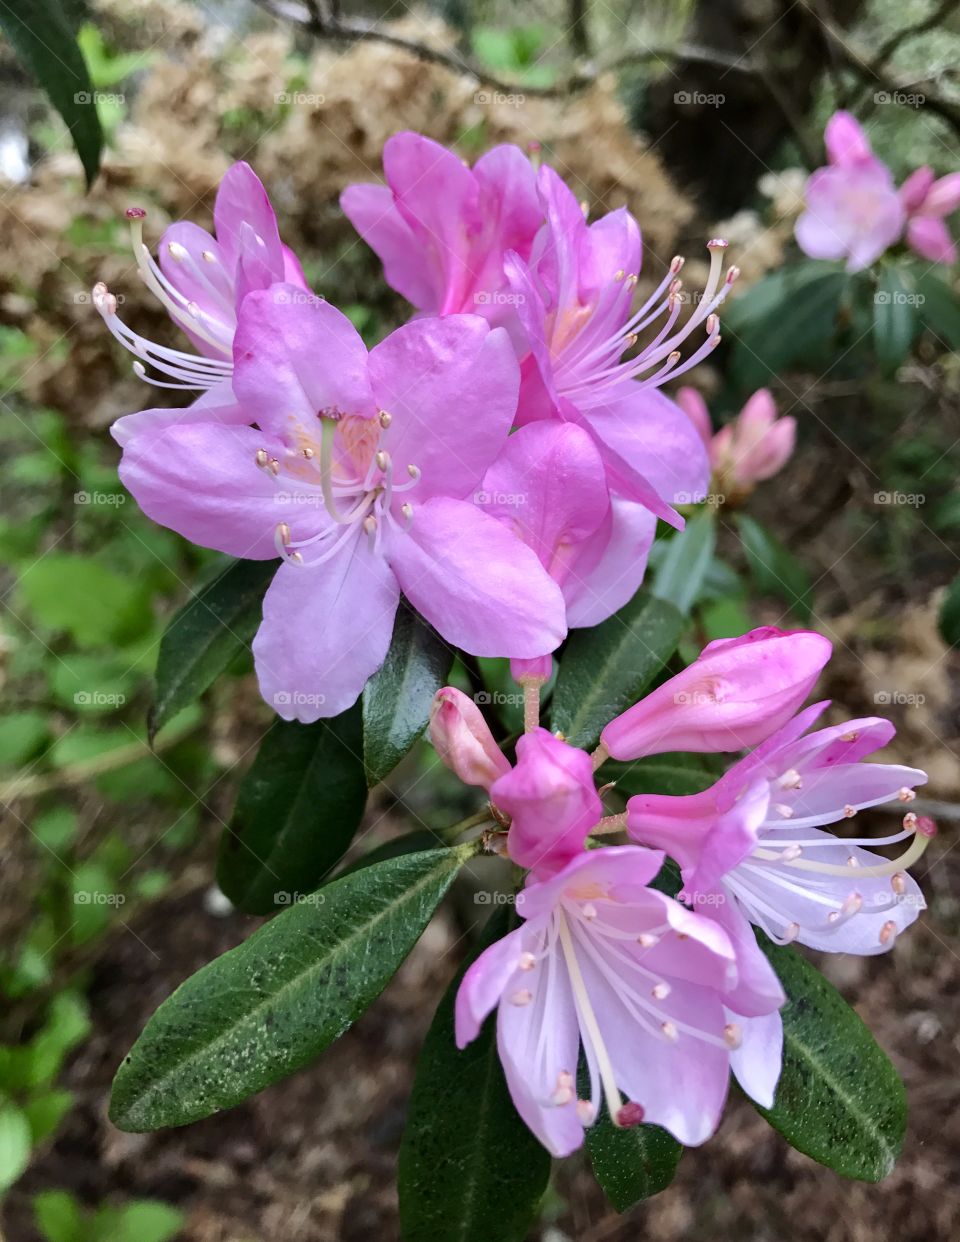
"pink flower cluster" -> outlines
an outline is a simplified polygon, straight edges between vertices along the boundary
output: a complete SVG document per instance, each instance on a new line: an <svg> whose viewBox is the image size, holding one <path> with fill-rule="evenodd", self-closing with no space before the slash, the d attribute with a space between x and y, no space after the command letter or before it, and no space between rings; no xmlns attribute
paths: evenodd
<svg viewBox="0 0 960 1242"><path fill-rule="evenodd" d="M806 209L796 223L796 238L802 250L813 259L847 259L847 270L853 272L867 267L903 237L916 253L933 263L953 264L958 253L945 221L960 205L960 173L952 173L938 179L927 165L916 169L897 190L890 169L874 154L864 130L850 113L838 110L829 120L824 134L828 165L815 171L807 182L805 193Z"/></svg>
<svg viewBox="0 0 960 1242"><path fill-rule="evenodd" d="M909 803L926 775L909 767L861 762L893 736L892 725L874 717L811 731L826 702L798 711L830 654L830 643L819 634L763 629L708 645L697 660L606 726L593 757L530 722L511 765L498 748L473 700L450 686L437 693L430 734L443 761L465 781L488 790L494 822L505 827L504 852L528 874L515 903L521 924L483 952L463 977L456 1003L456 1040L463 1048L495 1008L498 1050L516 1109L543 1144L557 1157L576 1149L603 1106L614 1124L659 1123L685 1145L702 1144L718 1126L731 1072L762 1107L772 1107L782 1064L784 992L750 925L780 944L794 940L824 951L863 954L883 953L924 906L922 893L904 869L920 856L935 827L908 811L902 832L880 840L838 838L823 828L891 799ZM632 760L669 751L728 752L750 748L709 790L693 796L633 795L624 814L606 816L593 772L607 757ZM668 854L680 865L683 886L675 900L651 885ZM913 840L899 860L887 862L864 847ZM597 836L625 830L633 844L595 848ZM582 1051L589 1087L577 1080Z"/></svg>
<svg viewBox="0 0 960 1242"><path fill-rule="evenodd" d="M651 296L636 304L642 244L636 220L623 208L589 223L574 194L550 167L537 168L517 146L497 146L468 169L456 155L419 135L402 132L389 140L383 153L387 185L351 185L343 195L343 209L383 261L386 278L414 304L414 317L369 350L347 317L310 289L299 263L282 242L266 192L249 166L237 163L224 177L215 201L215 237L193 224L175 224L161 237L157 262L142 239L144 211L128 211L140 275L188 338L195 353L146 341L117 315L117 299L101 283L93 301L112 333L135 357L136 372L156 386L195 394L187 409L152 408L118 419L112 432L123 449L120 477L148 516L197 543L237 557L279 560L253 648L261 692L283 717L306 722L347 709L386 657L401 592L449 643L473 655L510 657L517 672L544 669L569 628L597 624L630 600L642 579L657 519L683 526L674 503L705 493L711 468L700 435L660 386L706 357L720 340L717 311L737 273L723 270L724 242L711 241L709 283L682 322L681 258L674 259Z"/></svg>

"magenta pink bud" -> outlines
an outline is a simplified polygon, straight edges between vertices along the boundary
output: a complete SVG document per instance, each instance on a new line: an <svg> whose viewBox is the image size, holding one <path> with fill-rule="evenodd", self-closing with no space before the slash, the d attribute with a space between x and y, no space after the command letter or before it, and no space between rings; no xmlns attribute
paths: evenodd
<svg viewBox="0 0 960 1242"><path fill-rule="evenodd" d="M699 391L691 387L681 387L676 394L676 402L691 421L703 442L709 450L713 433L712 424L707 405Z"/></svg>
<svg viewBox="0 0 960 1242"><path fill-rule="evenodd" d="M710 643L692 665L672 678L605 727L600 739L612 758L627 760L669 751L724 752L757 745L789 719L807 696L831 653L830 640L812 631L786 632L766 626L739 637Z"/></svg>
<svg viewBox="0 0 960 1242"><path fill-rule="evenodd" d="M431 740L444 764L458 775L464 783L489 789L495 780L510 769L510 764L497 745L476 703L460 691L452 687L445 687L438 691L432 704L429 729Z"/></svg>
<svg viewBox="0 0 960 1242"><path fill-rule="evenodd" d="M489 791L495 807L512 817L507 846L509 856L522 867L534 870L540 879L553 873L582 851L587 834L603 817L603 807L595 787L591 759L587 753L569 745L540 727L520 737L517 744L517 762L514 768L497 780Z"/></svg>
<svg viewBox="0 0 960 1242"><path fill-rule="evenodd" d="M951 173L937 180L930 189L922 205L923 212L934 216L943 217L952 213L960 207L960 173Z"/></svg>
<svg viewBox="0 0 960 1242"><path fill-rule="evenodd" d="M903 206L908 213L913 213L922 207L935 180L935 174L930 166L922 166L909 175L900 188L899 193Z"/></svg>
<svg viewBox="0 0 960 1242"><path fill-rule="evenodd" d="M749 492L755 483L769 478L780 470L791 455L795 446L796 422L791 416L778 419L774 399L768 390L761 388L750 397L736 420L719 431L713 442L713 463L722 485L737 493Z"/></svg>
<svg viewBox="0 0 960 1242"><path fill-rule="evenodd" d="M873 158L871 147L864 131L858 122L849 112L841 110L833 114L825 128L824 140L829 163L836 166L847 166L867 162Z"/></svg>

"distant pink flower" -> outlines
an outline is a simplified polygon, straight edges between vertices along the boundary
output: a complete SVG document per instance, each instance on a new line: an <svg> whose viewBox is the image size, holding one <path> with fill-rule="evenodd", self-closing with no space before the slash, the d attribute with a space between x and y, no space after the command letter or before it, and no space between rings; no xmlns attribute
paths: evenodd
<svg viewBox="0 0 960 1242"><path fill-rule="evenodd" d="M905 220L905 211L889 168L872 153L868 139L856 120L847 112L834 113L826 127L825 140L829 165L815 171L807 181L805 193L806 210L797 220L795 230L797 242L808 256L819 259L847 259L847 271L854 272L869 266L900 238Z"/></svg>
<svg viewBox="0 0 960 1242"><path fill-rule="evenodd" d="M938 179L929 167L923 166L910 175L900 188L900 197L907 215L906 238L908 245L924 258L936 263L953 264L957 258L957 249L944 220L960 207L960 173L952 173Z"/></svg>
<svg viewBox="0 0 960 1242"><path fill-rule="evenodd" d="M134 255L142 279L202 356L153 343L130 329L117 315L117 300L101 282L93 290L93 302L112 334L137 358L133 369L147 382L157 387L209 393L187 413L181 409L146 410L117 420L111 431L121 444L143 429L172 422L208 419L224 422L244 421L229 386L233 368L233 343L240 304L247 293L287 280L305 291L308 286L297 258L280 240L275 214L262 183L247 163L239 162L226 172L218 189L214 207L215 237L192 222L178 222L167 228L159 244L160 265L153 260L143 240L144 210L132 208L127 213L133 236ZM148 376L147 365L165 379Z"/></svg>
<svg viewBox="0 0 960 1242"><path fill-rule="evenodd" d="M730 905L780 943L795 939L817 950L876 955L892 946L896 934L915 920L925 903L916 882L903 870L924 850L933 826L908 814L904 831L888 838L840 839L820 827L849 818L862 809L895 800L908 804L914 798L913 787L926 781L923 771L896 765L862 763L864 757L889 742L895 730L887 720L868 718L806 733L828 704L824 702L807 708L734 766L710 789L692 796L638 795L628 801L628 827L634 839L666 850L682 865L685 899L715 907ZM913 836L915 845L902 858L891 863L862 847L891 844Z"/></svg>
<svg viewBox="0 0 960 1242"><path fill-rule="evenodd" d="M778 419L776 405L768 389L757 390L747 401L737 418L714 433L706 403L697 390L685 386L677 392L677 402L694 424L707 448L718 492L733 498L741 497L752 491L755 484L771 477L781 469L793 452L796 434L796 420L789 415Z"/></svg>
<svg viewBox="0 0 960 1242"><path fill-rule="evenodd" d="M763 1031L759 1040L747 1033L779 1008L785 999L773 972L753 941L748 962L741 966L733 943L717 922L692 912L648 885L660 868L664 855L638 847L613 847L579 853L553 878L528 883L516 902L523 925L487 949L467 970L456 998L455 1037L460 1048L475 1039L486 1016L496 1007L498 1050L514 1105L527 1125L552 1155L564 1156L580 1146L603 1101L614 1124L628 1126L644 1121L661 1125L685 1145L699 1145L711 1135L719 1122L738 1046L750 1040L755 1078L766 1088L780 1073L780 1045ZM590 1082L589 1096L578 1099L577 1074L582 1046ZM751 1015L737 1020L728 1005L733 998Z"/></svg>
<svg viewBox="0 0 960 1242"><path fill-rule="evenodd" d="M708 468L701 444L676 406L658 391L659 385L706 357L719 339L715 310L724 298L735 271L721 281L723 243L711 243L712 269L702 300L681 328L674 330L682 307L678 274L683 262L676 258L658 288L639 308L632 308L641 252L639 228L630 213L620 208L589 225L575 196L551 168L539 170L537 184L546 220L528 256L506 255L505 268L531 353L523 365L518 421L557 419L579 425L591 435L603 460L610 491L677 525L683 525L671 506L678 498L705 491ZM706 331L705 342L680 366L678 345L702 324ZM634 357L622 360L647 328L655 334Z"/></svg>
<svg viewBox="0 0 960 1242"><path fill-rule="evenodd" d="M535 172L527 156L516 146L498 145L479 158L471 171L455 153L419 134L404 131L387 139L382 156L387 185L354 184L344 189L340 204L355 228L382 260L387 282L419 310L432 316L471 311L500 324L511 317L511 300L503 296L506 286L502 259L507 250L526 255L543 218L535 188Z"/></svg>
<svg viewBox="0 0 960 1242"><path fill-rule="evenodd" d="M517 763L490 786L491 802L511 819L507 842L507 853L512 860L525 869L532 870L536 878L547 878L583 851L586 837L603 816L603 807L596 790L590 756L584 751L569 745L541 727L522 735L517 742Z"/></svg>
<svg viewBox="0 0 960 1242"><path fill-rule="evenodd" d="M476 703L454 687L445 687L436 693L431 707L429 731L431 740L442 762L466 784L489 789L497 778L510 771L510 763L497 744Z"/></svg>
<svg viewBox="0 0 960 1242"><path fill-rule="evenodd" d="M612 757L623 760L672 751L715 752L733 751L761 743L795 714L831 655L831 644L824 636L808 631L787 632L764 626L737 638L716 640L708 644L694 663L662 684L607 725L601 733L601 744Z"/></svg>
<svg viewBox="0 0 960 1242"><path fill-rule="evenodd" d="M448 641L475 655L527 657L555 647L564 637L563 598L530 549L468 500L508 435L515 409L518 367L507 336L473 315L414 321L397 330L369 353L348 319L327 303L287 283L246 295L241 307L235 345L234 391L247 425L181 422L131 437L125 448L120 475L147 515L198 543L242 558L283 560L264 600L264 619L253 646L262 693L284 718L307 721L337 714L350 705L387 654L400 590Z"/></svg>

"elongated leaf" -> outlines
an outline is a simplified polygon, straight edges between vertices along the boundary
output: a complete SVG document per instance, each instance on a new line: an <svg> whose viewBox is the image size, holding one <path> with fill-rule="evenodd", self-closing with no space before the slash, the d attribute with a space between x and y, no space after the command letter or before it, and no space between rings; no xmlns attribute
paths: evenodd
<svg viewBox="0 0 960 1242"><path fill-rule="evenodd" d="M468 962L451 984L438 1009L422 1050L399 1158L399 1187L402 1234L405 1242L490 1242L522 1242L533 1222L550 1174L550 1156L521 1121L510 1098L496 1048L495 1021L488 1021L475 1041L459 1052L454 1041L454 1001ZM474 956L513 928L515 916L512 908L495 911Z"/></svg>
<svg viewBox="0 0 960 1242"><path fill-rule="evenodd" d="M919 314L926 328L945 350L960 350L960 296L933 271L927 270L925 266L916 276L917 289L923 300L919 305Z"/></svg>
<svg viewBox="0 0 960 1242"><path fill-rule="evenodd" d="M553 697L552 728L561 731L572 745L585 748L594 746L604 725L636 701L657 675L662 672L675 649L683 627L683 616L673 605L641 591L617 613L598 626L573 632L564 653Z"/></svg>
<svg viewBox="0 0 960 1242"><path fill-rule="evenodd" d="M709 509L704 509L688 520L684 530L670 539L664 556L657 569L652 590L655 596L672 604L683 614L688 614L704 586L706 577L712 563L716 539L714 512Z"/></svg>
<svg viewBox="0 0 960 1242"><path fill-rule="evenodd" d="M66 124L85 171L88 187L98 173L103 140L91 80L73 31L65 18L62 5L55 0L3 0L0 4L0 25L20 60L46 93Z"/></svg>
<svg viewBox="0 0 960 1242"><path fill-rule="evenodd" d="M407 855L341 877L272 920L237 948L227 952L186 981L155 1013L116 1075L110 1116L119 1129L138 1132L187 1123L231 1107L310 1062L347 1029L382 990L416 942L474 845Z"/></svg>
<svg viewBox="0 0 960 1242"><path fill-rule="evenodd" d="M940 633L944 641L951 646L960 648L960 574L950 584L943 599L940 610L938 622Z"/></svg>
<svg viewBox="0 0 960 1242"><path fill-rule="evenodd" d="M363 719L363 752L368 782L372 787L391 772L423 733L428 723L431 703L435 694L445 683L453 663L453 650L404 601L398 610L390 649L383 665L365 686L362 697Z"/></svg>
<svg viewBox="0 0 960 1242"><path fill-rule="evenodd" d="M812 610L811 596L812 590L809 575L798 559L763 526L748 514L739 514L738 527L753 579L758 591L784 599L800 621L808 621Z"/></svg>
<svg viewBox="0 0 960 1242"><path fill-rule="evenodd" d="M784 1063L772 1110L759 1110L793 1147L844 1176L875 1183L891 1172L902 1145L906 1123L906 1094L898 1074L863 1022L832 985L793 948L776 946L761 934L757 937L778 974L790 1001L782 1011L784 1027Z"/></svg>
<svg viewBox="0 0 960 1242"><path fill-rule="evenodd" d="M308 893L321 882L348 847L362 819L368 793L362 763L360 706L356 705L338 717L304 726L296 722L277 722L270 730L241 786L229 828L222 835L217 882L233 903L248 913L268 914L296 900L295 893Z"/></svg>
<svg viewBox="0 0 960 1242"><path fill-rule="evenodd" d="M723 769L713 756L683 753L665 753L630 762L609 760L600 768L599 777L601 783L616 782L616 791L623 795L646 794L662 794L681 796L702 792L717 780Z"/></svg>
<svg viewBox="0 0 960 1242"><path fill-rule="evenodd" d="M672 1181L683 1150L682 1146L666 1131L657 1126L643 1124L627 1128L615 1128L605 1110L594 1124L586 1130L586 1146L595 1177L617 1212L625 1212L635 1204L664 1190Z"/></svg>
<svg viewBox="0 0 960 1242"><path fill-rule="evenodd" d="M166 721L204 692L213 682L251 642L261 619L262 597L277 567L274 561L234 561L189 601L172 620L161 641L156 673L156 696L149 718L149 733L151 740Z"/></svg>
<svg viewBox="0 0 960 1242"><path fill-rule="evenodd" d="M892 375L907 356L918 327L917 300L912 281L907 272L894 266L886 266L881 273L874 297L873 337L877 358L885 375Z"/></svg>

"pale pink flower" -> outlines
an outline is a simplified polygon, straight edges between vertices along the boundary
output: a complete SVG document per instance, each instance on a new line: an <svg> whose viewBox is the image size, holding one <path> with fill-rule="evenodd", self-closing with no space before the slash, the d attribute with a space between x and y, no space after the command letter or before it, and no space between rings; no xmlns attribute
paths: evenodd
<svg viewBox="0 0 960 1242"><path fill-rule="evenodd" d="M847 271L854 272L869 266L900 238L905 220L905 211L889 168L873 154L865 133L850 113L838 112L828 121L825 136L829 165L815 171L807 181L805 193L806 209L796 221L795 234L800 248L810 257L820 259L847 259Z"/></svg>
<svg viewBox="0 0 960 1242"><path fill-rule="evenodd" d="M476 1037L488 1013L497 1008L497 1046L511 1096L521 1117L552 1155L565 1156L580 1146L603 1101L614 1124L626 1126L645 1121L663 1126L685 1145L702 1144L716 1129L725 1102L730 1071L742 1063L734 1050L749 1043L754 1078L765 1092L779 1075L780 1049L775 1033L747 1034L779 1009L785 998L773 972L753 940L746 965L739 963L733 942L717 922L690 911L648 885L663 864L661 853L628 846L579 852L553 877L528 883L516 900L523 925L489 947L467 970L456 998L455 1031L461 1049ZM582 1047L589 1078L589 1094L578 1099L577 1075ZM738 1019L732 1005L739 1005L746 1016Z"/></svg>
<svg viewBox="0 0 960 1242"><path fill-rule="evenodd" d="M777 408L771 393L766 389L757 390L747 401L737 417L714 433L705 401L697 390L685 386L677 392L677 402L691 420L707 447L717 491L733 500L748 495L756 483L770 478L782 468L794 450L796 434L796 420L791 416L777 418Z"/></svg>
<svg viewBox="0 0 960 1242"><path fill-rule="evenodd" d="M672 751L715 752L732 751L759 744L792 717L808 694L831 654L831 643L823 635L807 631L786 632L772 627L763 627L736 638L716 640L708 644L696 660L608 724L601 733L601 744L612 757L623 760Z"/></svg>
<svg viewBox="0 0 960 1242"><path fill-rule="evenodd" d="M933 825L908 813L902 833L880 838L838 838L821 827L852 817L858 810L897 800L909 806L915 786L927 781L924 772L903 766L860 762L891 739L894 726L880 718L861 719L806 733L828 704L824 702L805 709L734 766L711 789L691 796L637 795L628 800L628 828L635 840L667 850L683 867L683 896L698 906L734 907L738 915L725 910L727 931L733 918L745 916L780 944L794 939L818 950L874 955L891 947L897 934L916 919L925 904L918 885L904 870L924 851ZM864 847L893 844L912 837L913 845L902 858L889 862Z"/></svg>
<svg viewBox="0 0 960 1242"><path fill-rule="evenodd" d="M957 249L944 219L960 208L960 173L953 173L937 179L931 167L923 166L912 173L900 188L900 196L907 215L906 238L908 245L924 258L936 263L953 264L957 258Z"/></svg>
<svg viewBox="0 0 960 1242"><path fill-rule="evenodd" d="M473 655L527 657L553 649L565 635L563 597L530 548L470 501L488 465L503 447L513 420L518 382L516 360L505 332L469 315L410 322L369 351L348 319L329 304L288 284L246 294L240 310L232 385L247 426L183 421L135 435L126 444L120 475L147 515L198 543L242 558L283 560L263 601L264 620L252 645L262 693L284 718L306 721L338 714L351 704L387 654L401 590L447 641Z"/></svg>

